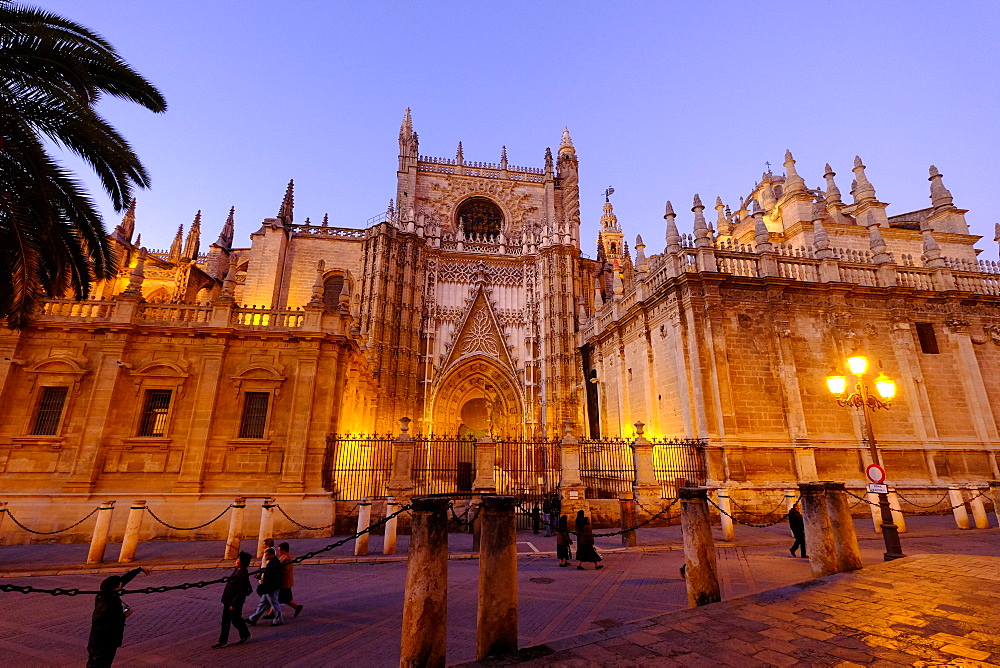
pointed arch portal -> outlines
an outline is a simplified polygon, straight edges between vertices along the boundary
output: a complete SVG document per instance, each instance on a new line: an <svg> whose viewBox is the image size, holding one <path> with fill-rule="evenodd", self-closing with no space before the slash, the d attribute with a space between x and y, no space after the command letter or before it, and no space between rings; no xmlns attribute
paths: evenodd
<svg viewBox="0 0 1000 668"><path fill-rule="evenodd" d="M431 403L431 420L435 433L467 435L478 437L490 434L494 437L520 436L523 432L524 420L523 403L515 379L495 360L480 354L465 359L454 365L439 382Z"/></svg>

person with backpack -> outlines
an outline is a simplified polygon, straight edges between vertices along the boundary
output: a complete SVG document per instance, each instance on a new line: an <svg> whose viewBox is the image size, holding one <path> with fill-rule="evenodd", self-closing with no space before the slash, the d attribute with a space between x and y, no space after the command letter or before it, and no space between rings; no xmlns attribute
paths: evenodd
<svg viewBox="0 0 1000 668"><path fill-rule="evenodd" d="M261 598L256 611L245 620L251 625L255 626L258 620L269 609L273 611L275 616L271 626L279 626L284 624L281 608L278 598L278 592L282 588L283 576L283 564L276 556L273 548L268 548L264 554L266 562L257 591Z"/></svg>

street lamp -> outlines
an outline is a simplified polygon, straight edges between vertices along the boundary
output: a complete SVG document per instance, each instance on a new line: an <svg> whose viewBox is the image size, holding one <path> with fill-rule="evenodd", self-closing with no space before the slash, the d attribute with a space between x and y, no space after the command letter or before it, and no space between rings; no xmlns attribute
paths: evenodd
<svg viewBox="0 0 1000 668"><path fill-rule="evenodd" d="M864 419L868 442L873 463L881 466L879 454L869 413L879 409L888 409L896 392L895 382L881 370L874 380L875 392L871 391L866 380L869 364L867 357L860 353L855 353L846 359L846 364L855 380L853 392L847 393L848 380L846 376L835 369L826 377L827 386L840 406L859 409ZM882 524L882 530L885 546L884 560L889 561L903 557L897 527L894 523L887 493L878 492Z"/></svg>

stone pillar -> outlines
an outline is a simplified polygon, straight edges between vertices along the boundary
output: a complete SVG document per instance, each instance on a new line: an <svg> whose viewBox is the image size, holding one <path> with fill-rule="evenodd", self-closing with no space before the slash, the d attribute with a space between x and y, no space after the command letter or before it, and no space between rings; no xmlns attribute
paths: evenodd
<svg viewBox="0 0 1000 668"><path fill-rule="evenodd" d="M869 510L871 513L876 533L881 534L882 532L882 519L878 495L870 492L865 494L865 496Z"/></svg>
<svg viewBox="0 0 1000 668"><path fill-rule="evenodd" d="M266 548L264 544L265 539L273 537L273 528L274 514L273 507L275 504L275 499L271 498L265 498L262 504L259 531L257 553L256 558L261 558Z"/></svg>
<svg viewBox="0 0 1000 668"><path fill-rule="evenodd" d="M412 419L404 417L399 419L400 425L400 433L396 438L393 444L393 463L392 474L386 486L397 499L407 499L414 488L412 473L413 453L414 445L412 436L408 433L409 425Z"/></svg>
<svg viewBox="0 0 1000 668"><path fill-rule="evenodd" d="M572 420L564 420L564 435L560 443L562 469L559 487L563 500L567 499L571 490L575 490L582 499L585 486L580 476L580 452L578 440L572 432L573 426Z"/></svg>
<svg viewBox="0 0 1000 668"><path fill-rule="evenodd" d="M826 491L826 508L830 521L838 567L838 571L843 572L856 570L863 567L857 538L852 519L844 483L827 482L824 483Z"/></svg>
<svg viewBox="0 0 1000 668"><path fill-rule="evenodd" d="M118 561L121 563L129 563L134 561L138 543L141 526L146 508L146 500L134 500L131 505Z"/></svg>
<svg viewBox="0 0 1000 668"><path fill-rule="evenodd" d="M477 660L516 651L518 636L518 596L515 510L516 498L509 496L485 496L483 500L482 516L483 522L479 566L479 579L477 625Z"/></svg>
<svg viewBox="0 0 1000 668"><path fill-rule="evenodd" d="M660 483L656 480L653 455L653 445L644 436L644 423L638 420L634 425L637 435L631 445L635 469L634 494L633 499L647 503L660 499L662 494Z"/></svg>
<svg viewBox="0 0 1000 668"><path fill-rule="evenodd" d="M732 541L735 539L734 524L730 516L732 512L728 490L722 489L717 490L718 505L722 512L720 512L720 523L722 536L722 540L727 541Z"/></svg>
<svg viewBox="0 0 1000 668"><path fill-rule="evenodd" d="M823 483L800 483L799 486L807 549L813 576L820 577L839 572L838 561L830 518L827 509L825 487Z"/></svg>
<svg viewBox="0 0 1000 668"><path fill-rule="evenodd" d="M961 488L956 486L949 486L948 491L950 503L953 508L953 512L957 527L960 529L970 529L969 517L964 504L964 499L962 493Z"/></svg>
<svg viewBox="0 0 1000 668"><path fill-rule="evenodd" d="M681 519L685 561L685 578L689 607L695 607L721 601L721 591L718 579L716 557L708 507L707 488L697 488L685 487L678 490L681 506Z"/></svg>
<svg viewBox="0 0 1000 668"><path fill-rule="evenodd" d="M473 490L490 493L496 491L495 469L496 459L496 445L490 436L485 436L478 439L475 446L476 477L472 484Z"/></svg>
<svg viewBox="0 0 1000 668"><path fill-rule="evenodd" d="M471 529L473 536L471 552L477 555L480 551L482 528L482 515L483 507L482 505L483 499L482 495L474 494L471 501L474 507L472 511Z"/></svg>
<svg viewBox="0 0 1000 668"><path fill-rule="evenodd" d="M905 533L907 530L904 516L901 509L896 489L889 487L888 499L893 519L893 523L897 526L897 533Z"/></svg>
<svg viewBox="0 0 1000 668"><path fill-rule="evenodd" d="M784 495L784 500L786 509L786 513L790 511L796 504L797 500L797 494L795 490L785 490Z"/></svg>
<svg viewBox="0 0 1000 668"><path fill-rule="evenodd" d="M238 555L243 535L243 517L246 504L245 498L241 497L236 497L232 506L230 518L230 524L227 536L224 557L225 560L234 560Z"/></svg>
<svg viewBox="0 0 1000 668"><path fill-rule="evenodd" d="M97 514L97 518L87 559L87 564L103 563L104 554L111 523L115 500L103 501Z"/></svg>
<svg viewBox="0 0 1000 668"><path fill-rule="evenodd" d="M623 547L635 547L638 545L636 528L636 504L633 492L623 492L618 495L620 510L620 525L623 532L621 536Z"/></svg>
<svg viewBox="0 0 1000 668"><path fill-rule="evenodd" d="M415 497L412 503L412 527L408 552L402 624L400 662L401 668L444 668L446 659L446 626L448 549L447 514L449 498Z"/></svg>
<svg viewBox="0 0 1000 668"><path fill-rule="evenodd" d="M361 501L358 506L358 511L357 532L359 533L365 530L370 526L371 516L372 498L366 498ZM355 541L354 552L355 556L363 556L368 554L369 533L366 532L356 537Z"/></svg>
<svg viewBox="0 0 1000 668"><path fill-rule="evenodd" d="M977 529L986 529L990 528L990 524L988 518L979 488L976 486L971 485L967 488L971 496L969 504L972 510L975 525Z"/></svg>
<svg viewBox="0 0 1000 668"><path fill-rule="evenodd" d="M993 480L989 484L992 495L995 519L997 520L998 526L1000 526L1000 481ZM0 510L0 522L2 522L3 513L1 508Z"/></svg>
<svg viewBox="0 0 1000 668"><path fill-rule="evenodd" d="M397 546L397 517L392 517L385 522L383 546L383 554L388 555L395 555ZM389 496L386 501L386 517L392 516L398 509L395 498Z"/></svg>

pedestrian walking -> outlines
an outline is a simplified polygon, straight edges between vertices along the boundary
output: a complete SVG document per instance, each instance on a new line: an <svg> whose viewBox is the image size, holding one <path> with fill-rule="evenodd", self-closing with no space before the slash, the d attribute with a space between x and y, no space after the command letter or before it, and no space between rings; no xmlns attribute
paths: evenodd
<svg viewBox="0 0 1000 668"><path fill-rule="evenodd" d="M546 495L544 498L541 511L545 518L546 526L546 530L545 537L552 537L554 530L554 526L551 521L552 511L552 495Z"/></svg>
<svg viewBox="0 0 1000 668"><path fill-rule="evenodd" d="M252 592L248 570L252 557L248 552L241 551L236 558L234 571L227 581L221 599L223 606L220 637L218 643L211 648L223 648L227 646L231 626L235 626L240 638L238 644L244 644L250 640L251 634L242 615L243 608L246 599Z"/></svg>
<svg viewBox="0 0 1000 668"><path fill-rule="evenodd" d="M257 570L261 573L256 576L259 583L262 577L262 573L265 568L268 558L266 551L269 548L274 548L274 539L269 537L262 540L262 544L265 550L264 554L262 556ZM265 619L273 619L275 615L273 610L269 609L263 617Z"/></svg>
<svg viewBox="0 0 1000 668"><path fill-rule="evenodd" d="M541 521L541 510L537 501L533 503L531 511L532 524L533 534L538 534L540 529Z"/></svg>
<svg viewBox="0 0 1000 668"><path fill-rule="evenodd" d="M87 668L111 668L117 649L122 646L126 620L134 611L120 597L125 586L137 575L141 572L148 575L152 569L140 567L133 569L122 575L109 576L102 581L99 592L96 596L91 628L88 643L88 657Z"/></svg>
<svg viewBox="0 0 1000 668"><path fill-rule="evenodd" d="M266 563L260 582L257 587L257 592L261 598L256 610L246 621L251 625L256 625L258 619L270 608L275 616L271 626L282 626L284 622L281 610L281 606L278 600L278 592L281 588L282 582L282 563L277 559L273 548L269 548L265 551Z"/></svg>
<svg viewBox="0 0 1000 668"><path fill-rule="evenodd" d="M599 570L604 567L599 563L602 559L594 547L594 538L592 529L589 518L584 516L582 530L578 532L577 563L578 561L577 570L584 570L583 563L588 562L595 564L595 570Z"/></svg>
<svg viewBox="0 0 1000 668"><path fill-rule="evenodd" d="M558 521L560 517L562 504L558 493L553 492L551 496L550 507L550 512L547 518L547 523L548 535L551 536L558 526Z"/></svg>
<svg viewBox="0 0 1000 668"><path fill-rule="evenodd" d="M578 536L582 533L584 525L587 520L583 509L578 511L575 520L574 529Z"/></svg>
<svg viewBox="0 0 1000 668"><path fill-rule="evenodd" d="M790 553L794 557L797 549L801 546L801 558L807 558L803 516L797 508L797 506L793 506L788 512L787 515L789 526L795 540L790 549Z"/></svg>
<svg viewBox="0 0 1000 668"><path fill-rule="evenodd" d="M572 558L571 546L573 543L568 526L568 520L566 516L562 515L559 520L558 526L556 532L557 557L560 559L559 567L568 567Z"/></svg>
<svg viewBox="0 0 1000 668"><path fill-rule="evenodd" d="M294 568L293 557L290 552L288 542L283 542L278 545L278 560L283 564L282 575L282 587L279 591L278 596L279 603L288 605L295 610L293 617L297 617L301 612L304 606L296 603L293 597L292 588L294 585L294 577L293 570Z"/></svg>

